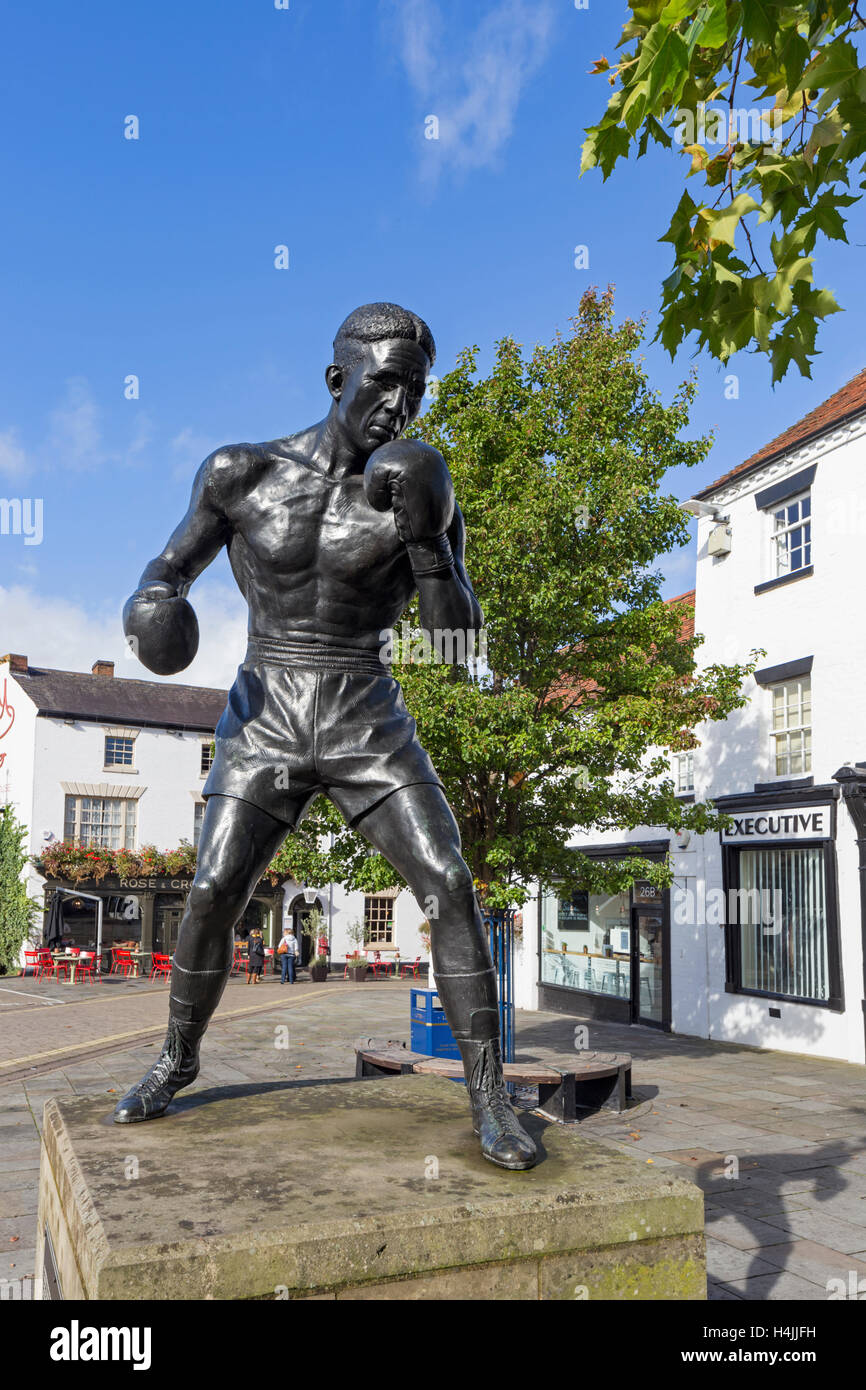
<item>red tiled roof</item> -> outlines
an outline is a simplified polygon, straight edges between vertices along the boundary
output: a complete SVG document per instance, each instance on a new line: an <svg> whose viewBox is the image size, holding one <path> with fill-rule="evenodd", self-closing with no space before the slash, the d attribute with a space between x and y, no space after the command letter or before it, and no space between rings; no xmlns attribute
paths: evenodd
<svg viewBox="0 0 866 1390"><path fill-rule="evenodd" d="M670 606L683 604L683 611L681 617L681 624L680 639L685 642L694 636L695 626L695 589L681 595L665 601Z"/></svg>
<svg viewBox="0 0 866 1390"><path fill-rule="evenodd" d="M705 497L734 478L801 444L816 437L843 421L866 410L866 368L829 398L750 457L695 495L699 498Z"/></svg>

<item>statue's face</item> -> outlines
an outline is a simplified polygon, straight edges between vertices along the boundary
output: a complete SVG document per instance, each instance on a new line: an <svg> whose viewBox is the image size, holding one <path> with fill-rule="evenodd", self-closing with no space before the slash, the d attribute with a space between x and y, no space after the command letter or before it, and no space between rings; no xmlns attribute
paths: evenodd
<svg viewBox="0 0 866 1390"><path fill-rule="evenodd" d="M419 412L431 363L423 350L414 340L392 339L368 345L362 359L346 374L333 367L329 369L328 385L337 403L337 417L343 431L365 457L381 445L399 437Z"/></svg>

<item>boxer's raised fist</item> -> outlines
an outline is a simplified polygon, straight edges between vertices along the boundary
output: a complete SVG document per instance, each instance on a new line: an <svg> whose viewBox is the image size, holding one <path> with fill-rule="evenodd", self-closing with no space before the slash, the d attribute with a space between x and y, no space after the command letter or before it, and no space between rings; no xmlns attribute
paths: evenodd
<svg viewBox="0 0 866 1390"><path fill-rule="evenodd" d="M428 541L445 534L453 518L455 505L454 487L443 456L434 448L418 440L396 440L385 444L373 452L366 465L364 476L365 494L371 505L378 511L393 509L398 535L405 544Z"/></svg>
<svg viewBox="0 0 866 1390"><path fill-rule="evenodd" d="M176 596L171 586L161 581L151 581L131 596L123 609L123 627L131 650L150 671L162 675L173 675L185 669L196 655L199 642L199 630L194 610L186 599Z"/></svg>

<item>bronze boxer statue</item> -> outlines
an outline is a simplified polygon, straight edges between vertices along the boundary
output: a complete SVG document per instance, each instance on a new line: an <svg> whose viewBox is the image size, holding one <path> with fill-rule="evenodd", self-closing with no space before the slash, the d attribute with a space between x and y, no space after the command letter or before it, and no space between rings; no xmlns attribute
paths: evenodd
<svg viewBox="0 0 866 1390"><path fill-rule="evenodd" d="M325 419L300 433L264 444L228 446L213 453L198 471L188 512L157 559L150 562L124 612L125 631L144 663L162 674L184 669L195 653L199 634L186 592L224 545L249 609L249 646L216 731L216 755L203 792L207 802L198 850L198 866L184 913L172 969L168 1034L161 1055L141 1082L116 1106L115 1121L128 1124L162 1115L176 1092L196 1079L200 1040L221 996L231 967L233 931L258 881L284 838L320 791L331 797L345 818L402 874L418 901L437 900L431 938L436 985L462 1056L475 1126L484 1156L504 1168L527 1169L536 1163L536 1148L512 1111L503 1082L495 976L457 826L432 763L420 744L397 681L382 660L382 633L393 629L417 589L424 630L478 631L483 618L464 566L464 525L444 458L428 445L398 438L418 413L436 351L430 330L418 316L390 303L360 307L341 324L325 379L333 401Z"/></svg>

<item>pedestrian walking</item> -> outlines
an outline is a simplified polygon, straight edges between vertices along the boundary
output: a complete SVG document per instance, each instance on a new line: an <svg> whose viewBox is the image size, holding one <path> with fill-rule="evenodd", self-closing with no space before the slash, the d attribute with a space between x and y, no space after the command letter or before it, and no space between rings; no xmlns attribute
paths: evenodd
<svg viewBox="0 0 866 1390"><path fill-rule="evenodd" d="M254 928L250 934L248 950L247 983L260 983L262 976L265 958L264 942L259 928Z"/></svg>
<svg viewBox="0 0 866 1390"><path fill-rule="evenodd" d="M283 929L282 937L277 949L277 953L281 960L281 983L294 983L296 976L296 967L298 952L298 942L292 927L287 925Z"/></svg>

